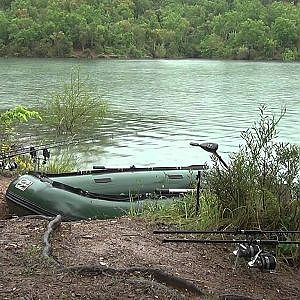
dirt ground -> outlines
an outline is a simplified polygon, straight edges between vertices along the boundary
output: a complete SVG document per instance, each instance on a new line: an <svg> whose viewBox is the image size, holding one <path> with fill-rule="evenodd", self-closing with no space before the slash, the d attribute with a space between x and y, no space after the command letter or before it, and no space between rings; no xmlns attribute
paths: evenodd
<svg viewBox="0 0 300 300"><path fill-rule="evenodd" d="M244 261L238 261L237 268L233 269L235 259L232 253L233 247L192 244L184 244L162 243L162 236L153 234L154 229L168 229L164 224L150 224L142 220L125 218L109 220L86 221L61 223L55 231L51 240L53 261L42 256L45 245L43 239L49 221L37 219L19 218L10 218L4 199L4 192L11 180L0 176L0 299L21 299L25 300L48 299L300 299L300 268L290 269L280 262L275 273L263 273L256 269L249 269Z"/></svg>

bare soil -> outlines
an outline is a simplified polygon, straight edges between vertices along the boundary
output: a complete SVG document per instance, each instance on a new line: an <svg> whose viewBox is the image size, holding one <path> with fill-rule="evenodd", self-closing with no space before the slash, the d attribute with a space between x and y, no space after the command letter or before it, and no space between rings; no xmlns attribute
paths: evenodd
<svg viewBox="0 0 300 300"><path fill-rule="evenodd" d="M162 236L153 234L153 229L168 229L164 224L150 224L140 219L123 218L112 220L99 220L61 223L54 232L51 240L53 260L43 257L44 243L43 238L49 224L47 220L10 217L4 199L4 193L11 180L0 176L0 299L22 299L26 300L41 299L300 299L300 268L289 268L280 262L275 273L263 273L256 269L249 269L244 261L238 261L237 268L233 269L235 259L232 253L233 247L192 244L180 244L162 243ZM74 267L71 272L70 267Z"/></svg>

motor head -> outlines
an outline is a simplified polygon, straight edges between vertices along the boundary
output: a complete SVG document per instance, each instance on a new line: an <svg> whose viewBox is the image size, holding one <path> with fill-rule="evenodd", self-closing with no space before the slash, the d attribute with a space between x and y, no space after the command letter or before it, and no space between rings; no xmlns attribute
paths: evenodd
<svg viewBox="0 0 300 300"><path fill-rule="evenodd" d="M190 145L193 146L198 146L205 150L205 151L215 154L218 149L218 144L216 143L202 143L200 144L195 142L191 142Z"/></svg>

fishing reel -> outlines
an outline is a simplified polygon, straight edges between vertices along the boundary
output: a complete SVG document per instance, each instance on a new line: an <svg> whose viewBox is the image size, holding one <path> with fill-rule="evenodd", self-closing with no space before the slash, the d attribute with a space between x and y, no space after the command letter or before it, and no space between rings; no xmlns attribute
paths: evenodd
<svg viewBox="0 0 300 300"><path fill-rule="evenodd" d="M248 266L251 267L258 268L262 271L264 271L271 272L275 270L277 261L276 262L276 257L272 254L268 252L263 252L262 250L256 254L251 261L248 262Z"/></svg>
<svg viewBox="0 0 300 300"><path fill-rule="evenodd" d="M238 257L241 257L247 259L252 259L257 253L261 251L260 247L258 245L252 244L240 243L237 245L237 249L233 251L233 254Z"/></svg>
<svg viewBox="0 0 300 300"><path fill-rule="evenodd" d="M262 251L262 249L256 244L238 243L237 248L233 253L237 258L241 257L247 259L249 259L248 266L251 268L257 268L261 270L261 271L265 271L270 272L275 270L277 261L276 262L276 257L272 254L271 253Z"/></svg>
<svg viewBox="0 0 300 300"><path fill-rule="evenodd" d="M37 150L36 151L35 147L30 147L29 153L33 162L35 163L39 161L40 159L40 157L38 157ZM50 158L50 152L47 148L43 148L45 149L42 149L42 156L43 156L42 160L42 164L46 164L46 163Z"/></svg>
<svg viewBox="0 0 300 300"><path fill-rule="evenodd" d="M9 162L0 161L0 168L4 170L7 170L12 171L18 168L18 167L17 163L13 161Z"/></svg>

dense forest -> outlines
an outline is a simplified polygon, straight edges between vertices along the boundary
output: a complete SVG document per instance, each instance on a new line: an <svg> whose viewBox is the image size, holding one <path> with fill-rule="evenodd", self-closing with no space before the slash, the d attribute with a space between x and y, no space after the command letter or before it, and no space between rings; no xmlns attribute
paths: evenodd
<svg viewBox="0 0 300 300"><path fill-rule="evenodd" d="M300 59L300 6L297 1L241 0L84 0L0 0L0 56L43 57L107 57L130 58L204 58L284 60L291 61Z"/></svg>

